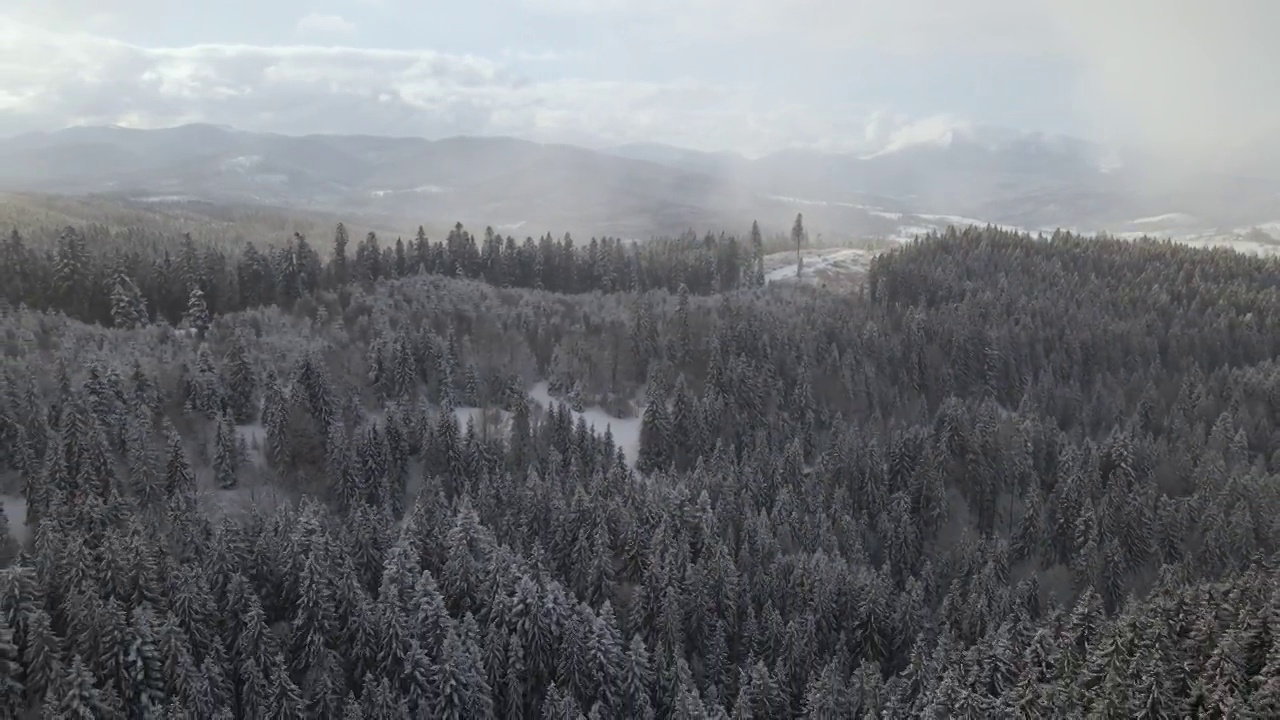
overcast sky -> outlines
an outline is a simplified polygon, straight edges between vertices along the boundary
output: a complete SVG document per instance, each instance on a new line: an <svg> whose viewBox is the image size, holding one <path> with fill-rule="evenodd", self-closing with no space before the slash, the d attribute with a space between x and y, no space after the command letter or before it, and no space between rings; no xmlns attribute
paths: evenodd
<svg viewBox="0 0 1280 720"><path fill-rule="evenodd" d="M288 133L327 132L415 135L498 134L590 144L647 141L754 154L794 146L864 149L970 122L1077 135L1105 142L1141 142L1164 151L1207 153L1277 135L1280 125L1280 3L1273 0L505 0L218 0L6 0L0 6L0 134L81 124L166 125L203 121Z"/></svg>

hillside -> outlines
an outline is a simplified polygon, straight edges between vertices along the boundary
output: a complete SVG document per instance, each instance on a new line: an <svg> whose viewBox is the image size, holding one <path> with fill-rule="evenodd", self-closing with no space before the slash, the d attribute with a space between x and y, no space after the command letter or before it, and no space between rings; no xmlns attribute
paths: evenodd
<svg viewBox="0 0 1280 720"><path fill-rule="evenodd" d="M789 259L749 239L688 237L635 244L478 238L463 230L395 252L336 232L326 260L303 238L253 252L138 228L122 233L73 228L54 238L20 233L0 245L0 717L453 717L648 718L1275 717L1280 710L1280 456L1273 451L1280 424L1280 259L1061 233L1044 241L991 229L937 234L869 259L864 249L810 250L805 263L816 282L785 282ZM823 272L838 265L860 273L856 291L822 286Z"/></svg>
<svg viewBox="0 0 1280 720"><path fill-rule="evenodd" d="M742 232L741 218L760 218L766 235L789 230L786 219L804 211L812 231L834 239L901 238L944 228L958 217L1036 232L1064 227L1087 231L1130 232L1141 218L1179 213L1193 220L1178 233L1230 236L1234 230L1276 222L1275 198L1280 195L1280 180L1204 177L1204 189L1152 192L1140 161L1119 165L1101 149L1076 139L984 129L952 133L942 141L894 147L870 156L795 150L754 159L645 144L596 150L496 137L458 137L439 140L365 136L290 136L246 132L210 125L189 125L155 131L91 126L0 140L0 189L62 193L109 193L133 199L185 198L242 205L248 203L362 217L378 227L452 226L457 222L539 235L549 231L642 238L706 229Z"/></svg>
<svg viewBox="0 0 1280 720"><path fill-rule="evenodd" d="M198 239L239 244L253 242L268 246L282 244L297 234L319 237L331 236L335 225L346 218L352 233L361 238L370 230L393 241L398 236L411 237L416 231L416 225L395 226L367 218L336 215L321 209L304 209L277 207L253 203L217 203L176 196L133 196L115 193L76 195L22 192L0 192L0 231L39 228L56 231L68 226L95 226L117 232L143 229L147 232L164 234L175 240L187 233ZM429 225L425 228L439 238L446 229Z"/></svg>

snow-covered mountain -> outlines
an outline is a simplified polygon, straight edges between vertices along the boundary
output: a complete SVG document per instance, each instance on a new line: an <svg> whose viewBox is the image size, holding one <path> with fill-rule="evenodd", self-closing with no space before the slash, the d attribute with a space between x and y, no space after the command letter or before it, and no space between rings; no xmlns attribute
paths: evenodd
<svg viewBox="0 0 1280 720"><path fill-rule="evenodd" d="M786 232L796 212L804 212L809 232L834 237L902 237L954 222L987 222L1032 230L1061 227L1130 233L1176 231L1186 234L1229 232L1277 220L1280 183L1256 178L1210 177L1202 188L1152 192L1143 181L1140 162L1075 138L942 121L895 130L860 152L786 151L752 159L729 153L708 153L655 144L633 144L597 150L499 137L460 137L441 140L363 136L282 136L201 124L154 130L91 126L0 140L0 189L80 193L109 192L148 197L187 196L361 212L398 220L517 227L534 235L549 231L641 237L700 229L736 230L758 218L766 231Z"/></svg>

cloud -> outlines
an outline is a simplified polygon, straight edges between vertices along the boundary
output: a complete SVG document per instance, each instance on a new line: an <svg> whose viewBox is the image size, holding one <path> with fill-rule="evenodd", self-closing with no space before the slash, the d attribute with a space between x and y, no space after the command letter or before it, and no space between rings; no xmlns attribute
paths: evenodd
<svg viewBox="0 0 1280 720"><path fill-rule="evenodd" d="M543 50L535 51L512 48L504 48L501 53L501 57L505 60L528 64L533 63L559 62L578 57L578 53L560 50Z"/></svg>
<svg viewBox="0 0 1280 720"><path fill-rule="evenodd" d="M937 144L945 145L952 141L957 133L963 134L972 131L973 122L945 114L936 115L914 121L898 116L888 116L884 113L876 113L867 124L865 134L869 145L877 149L874 154L887 153L911 146Z"/></svg>
<svg viewBox="0 0 1280 720"><path fill-rule="evenodd" d="M1270 0L1077 0L1051 3L1050 11L1064 33L1074 41L1080 77L1074 91L1086 107L1095 134L1112 136L1137 145L1151 154L1172 161L1189 174L1209 168L1230 169L1269 164L1274 175L1279 170L1280 120L1280 47L1275 30L1280 27L1280 4Z"/></svg>
<svg viewBox="0 0 1280 720"><path fill-rule="evenodd" d="M83 33L54 33L0 17L0 133L56 128L75 124L114 124L153 127L200 121L285 133L360 133L428 136L500 134L569 142L618 143L649 140L694 147L762 152L795 145L820 145L834 138L863 138L862 121L843 107L824 111L783 103L762 104L749 88L682 79L660 82L567 79L533 82L514 66L487 58L419 50L385 50L342 47L209 44L169 48L148 48Z"/></svg>
<svg viewBox="0 0 1280 720"><path fill-rule="evenodd" d="M306 37L336 37L353 35L357 29L355 24L336 14L330 14L310 13L299 19L295 27L296 32L300 35Z"/></svg>
<svg viewBox="0 0 1280 720"><path fill-rule="evenodd" d="M546 14L596 20L654 36L697 41L767 41L777 49L842 50L857 46L900 54L961 53L966 54L1037 53L1047 52L1046 36L1052 31L1039 7L1045 0L795 0L523 0L527 7Z"/></svg>
<svg viewBox="0 0 1280 720"><path fill-rule="evenodd" d="M1067 82L1045 89L1071 98L1070 123L1095 140L1122 145L1150 157L1164 159L1162 171L1181 164L1183 174L1247 168L1280 174L1280 3L1270 0L870 0L523 0L533 12L606 27L633 42L723 46L780 64L801 84L824 64L837 65L853 51L884 58L995 59L1000 76L1033 62L1063 67ZM1007 102L1015 106L1044 101L1044 97L1011 96ZM1001 77L973 77L974 84L1001 83ZM885 138L884 129L870 123L868 133Z"/></svg>

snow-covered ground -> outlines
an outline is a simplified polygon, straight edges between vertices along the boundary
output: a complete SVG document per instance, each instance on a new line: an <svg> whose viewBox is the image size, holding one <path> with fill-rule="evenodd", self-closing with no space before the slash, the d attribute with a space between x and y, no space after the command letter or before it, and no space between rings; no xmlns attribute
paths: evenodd
<svg viewBox="0 0 1280 720"><path fill-rule="evenodd" d="M908 242L914 239L918 236L926 235L936 230L944 230L945 226L939 227L907 224L909 225L900 225L887 239L897 242Z"/></svg>
<svg viewBox="0 0 1280 720"><path fill-rule="evenodd" d="M1146 217L1133 220L1130 224L1143 225L1152 224L1175 223L1182 224L1196 221L1194 217L1185 213L1178 213L1174 212L1150 217Z"/></svg>
<svg viewBox="0 0 1280 720"><path fill-rule="evenodd" d="M914 216L933 222L938 223L943 227L950 225L954 225L958 228L973 225L984 227L989 223L983 220L954 215L940 214L921 214ZM995 224L999 227L1020 232L1020 229L1013 226L1007 225Z"/></svg>
<svg viewBox="0 0 1280 720"><path fill-rule="evenodd" d="M1275 256L1280 255L1280 244L1253 241L1240 237L1210 237L1206 238L1199 238L1175 239L1175 241L1194 247L1207 248L1219 247L1224 248L1229 248L1238 252L1263 256Z"/></svg>
<svg viewBox="0 0 1280 720"><path fill-rule="evenodd" d="M640 443L640 428L642 419L639 414L633 418L617 418L597 407L586 407L582 412L570 411L575 423L582 417L589 428L594 428L597 433L603 434L607 428L611 431L616 446L622 450L629 466L633 467L638 455ZM549 408L559 401L550 395L548 382L543 381L536 384L529 391L530 398L544 409Z"/></svg>
<svg viewBox="0 0 1280 720"><path fill-rule="evenodd" d="M806 284L825 283L841 286L857 281L866 272L871 260L877 253L872 250L860 248L815 249L802 250L803 272L798 278L795 253L790 251L772 254L764 257L766 282L794 282L798 279Z"/></svg>
<svg viewBox="0 0 1280 720"><path fill-rule="evenodd" d="M440 194L448 191L448 188L434 185L425 185L417 187L398 189L386 189L374 190L370 192L371 197L379 198L402 194Z"/></svg>
<svg viewBox="0 0 1280 720"><path fill-rule="evenodd" d="M1224 247L1247 253L1271 256L1280 254L1280 221L1265 222L1245 227L1205 228L1195 217L1181 213L1169 213L1164 215L1142 218L1129 222L1118 232L1111 232L1113 236L1124 239L1138 239L1144 237L1167 239L1194 247Z"/></svg>
<svg viewBox="0 0 1280 720"><path fill-rule="evenodd" d="M253 424L239 425L235 426L236 431L243 440L248 451L248 460L256 465L265 464L266 458L265 454L266 442L265 430L259 422Z"/></svg>
<svg viewBox="0 0 1280 720"><path fill-rule="evenodd" d="M26 501L22 496L0 495L0 504L3 504L4 513L7 517L9 534L22 544L28 540L28 529L26 525Z"/></svg>
<svg viewBox="0 0 1280 720"><path fill-rule="evenodd" d="M628 464L633 467L638 455L642 406L635 418L618 418L598 407L587 407L581 412L569 410L575 424L581 416L589 428L594 428L597 433L603 434L606 428L610 429L614 438L615 445L623 451ZM490 425L488 432L510 433L511 412L494 408L486 411L478 407L455 407L454 414L460 431L465 431L468 422L474 422L478 432L483 433L487 412ZM527 391L533 405L545 411L562 401L551 396L548 383L543 381L537 383ZM386 412L372 411L367 414L369 421L382 423Z"/></svg>
<svg viewBox="0 0 1280 720"><path fill-rule="evenodd" d="M765 195L767 199L799 205L805 206L826 207L839 207L859 209L871 209L867 206L854 203L838 201L807 199L781 195Z"/></svg>

